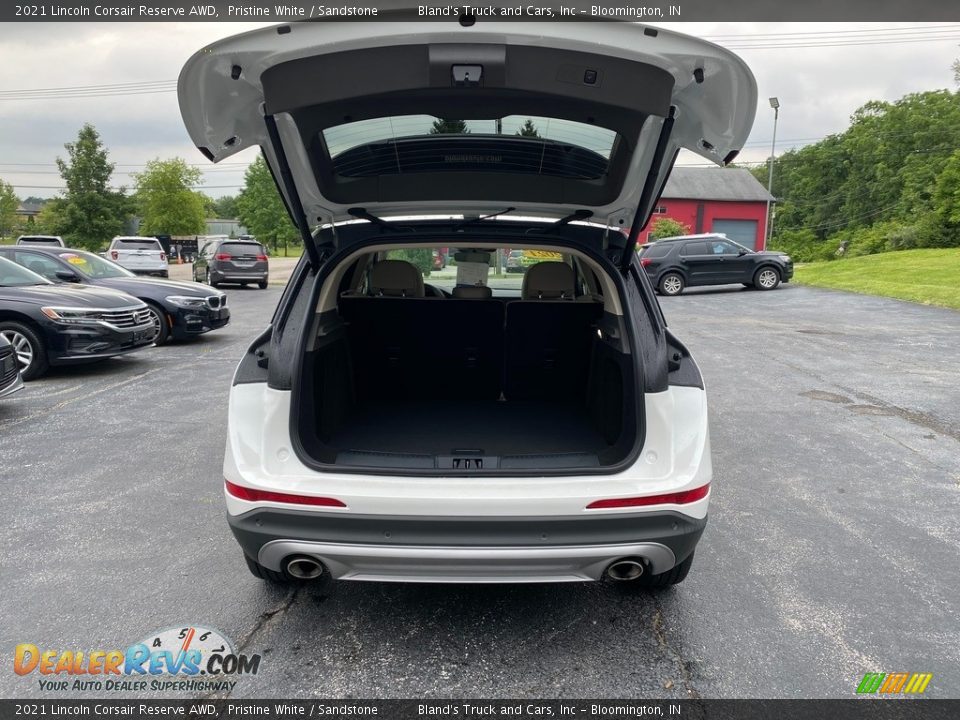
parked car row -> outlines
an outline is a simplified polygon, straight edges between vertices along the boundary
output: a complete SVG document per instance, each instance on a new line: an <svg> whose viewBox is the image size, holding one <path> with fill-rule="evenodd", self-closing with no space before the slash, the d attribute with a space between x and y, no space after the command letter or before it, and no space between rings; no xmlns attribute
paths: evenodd
<svg viewBox="0 0 960 720"><path fill-rule="evenodd" d="M51 366L89 362L135 351L153 345L160 345L173 338L184 339L220 328L229 322L230 314L225 293L196 283L140 277L114 262L89 252L61 247L25 243L0 248L0 375L0 396L14 391L16 383L7 376L11 356L23 381L41 376Z"/></svg>

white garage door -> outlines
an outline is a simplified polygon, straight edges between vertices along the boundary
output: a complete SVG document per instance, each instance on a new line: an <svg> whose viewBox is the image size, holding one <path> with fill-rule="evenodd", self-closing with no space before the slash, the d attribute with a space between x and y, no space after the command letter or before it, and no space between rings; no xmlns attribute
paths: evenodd
<svg viewBox="0 0 960 720"><path fill-rule="evenodd" d="M730 239L739 244L751 249L755 249L758 227L758 221L754 220L713 220L712 231L726 235Z"/></svg>

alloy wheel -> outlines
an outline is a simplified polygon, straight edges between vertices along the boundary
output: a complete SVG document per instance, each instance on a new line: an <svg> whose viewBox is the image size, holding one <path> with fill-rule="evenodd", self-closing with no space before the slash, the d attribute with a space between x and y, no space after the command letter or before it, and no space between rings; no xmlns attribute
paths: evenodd
<svg viewBox="0 0 960 720"><path fill-rule="evenodd" d="M22 372L25 372L33 362L34 358L34 350L28 339L20 333L12 330L5 330L0 333L4 338L10 342L13 347Z"/></svg>
<svg viewBox="0 0 960 720"><path fill-rule="evenodd" d="M776 284L778 279L777 274L774 270L767 269L760 272L757 280L758 284L767 289L774 287Z"/></svg>
<svg viewBox="0 0 960 720"><path fill-rule="evenodd" d="M152 307L148 306L148 311L150 314L151 321L154 331L150 337L150 342L156 342L160 336L162 331L162 324L163 320L157 310Z"/></svg>
<svg viewBox="0 0 960 720"><path fill-rule="evenodd" d="M682 280L678 277L674 275L670 275L663 280L663 291L668 295L675 295L682 291L683 285Z"/></svg>

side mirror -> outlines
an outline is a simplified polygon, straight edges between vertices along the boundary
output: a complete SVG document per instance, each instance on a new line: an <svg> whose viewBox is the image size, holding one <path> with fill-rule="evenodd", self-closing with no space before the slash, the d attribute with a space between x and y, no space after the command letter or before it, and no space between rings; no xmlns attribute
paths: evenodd
<svg viewBox="0 0 960 720"><path fill-rule="evenodd" d="M748 252L748 251L744 249L740 249L738 252L738 256L743 256L749 253Z"/></svg>
<svg viewBox="0 0 960 720"><path fill-rule="evenodd" d="M55 275L57 279L67 282L80 282L80 278L75 272L68 270L60 270L56 271Z"/></svg>

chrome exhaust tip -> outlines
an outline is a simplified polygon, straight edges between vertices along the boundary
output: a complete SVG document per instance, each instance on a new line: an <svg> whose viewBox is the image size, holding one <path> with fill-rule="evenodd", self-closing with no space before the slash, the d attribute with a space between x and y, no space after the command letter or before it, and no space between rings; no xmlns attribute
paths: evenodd
<svg viewBox="0 0 960 720"><path fill-rule="evenodd" d="M322 576L325 571L324 565L316 559L306 556L295 556L286 560L285 566L286 572L289 576L298 580L314 580Z"/></svg>
<svg viewBox="0 0 960 720"><path fill-rule="evenodd" d="M645 570L644 566L640 560L629 558L614 561L607 567L606 574L609 579L616 581L630 581L635 580L642 576Z"/></svg>

